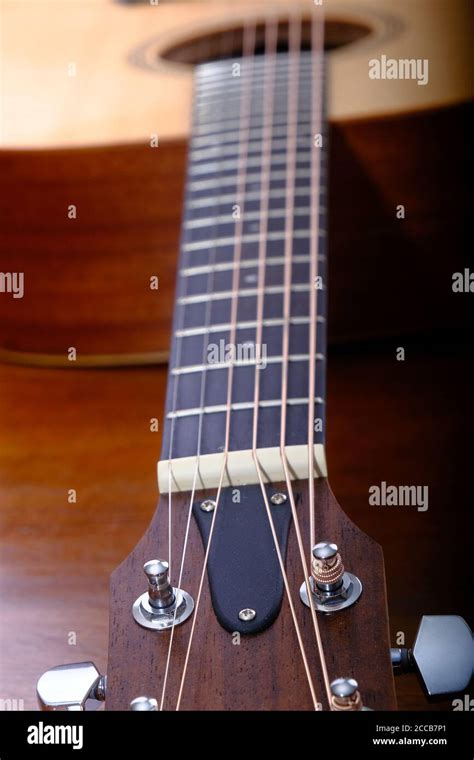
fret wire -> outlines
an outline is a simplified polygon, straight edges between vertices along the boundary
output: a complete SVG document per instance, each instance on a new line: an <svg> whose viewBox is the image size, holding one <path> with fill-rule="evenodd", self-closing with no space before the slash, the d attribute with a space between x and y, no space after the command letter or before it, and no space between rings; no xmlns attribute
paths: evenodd
<svg viewBox="0 0 474 760"><path fill-rule="evenodd" d="M200 64L197 79L208 78L209 73L213 73L226 66L231 66L234 62L233 56L232 58L210 61ZM277 54L277 58L274 65L276 73L282 66L286 72L288 69L288 53L286 52L281 54ZM257 73L264 70L265 62L265 56L257 56L252 59L253 72ZM312 66L314 63L310 50L304 50L301 54L299 63L300 67L304 65ZM247 61L245 56L241 56L241 60L244 65ZM242 67L244 71L246 76L245 67Z"/></svg>
<svg viewBox="0 0 474 760"><path fill-rule="evenodd" d="M188 242L183 245L198 243L204 241L209 241L210 230L214 230L214 226L216 226L215 234L218 234L222 240L232 236L233 228L233 223L231 219L227 218L214 225L211 223L196 226L190 229L183 227L186 231L185 238ZM306 233L310 214L294 215L294 232ZM259 228L258 219L247 219L243 219L244 235L246 236L263 234L258 231ZM270 234L279 235L283 230L283 223L281 217L275 216L270 218L269 223ZM319 217L321 221L325 215L322 211Z"/></svg>
<svg viewBox="0 0 474 760"><path fill-rule="evenodd" d="M228 76L228 72L223 72L221 78L216 78L211 82L196 81L196 96L198 100L206 97L211 93L238 90L245 81L243 77L238 77ZM309 67L307 70L299 69L303 75L302 80L303 84L309 84L311 77L311 71ZM282 71L278 78L278 83L283 85L288 84L288 80L283 71ZM255 82L255 86L257 90L264 87L264 79L258 76ZM316 72L317 76L321 77L320 72Z"/></svg>
<svg viewBox="0 0 474 760"><path fill-rule="evenodd" d="M224 300L233 298L237 293L239 298L253 297L257 295L261 292L259 288L250 288L248 289L236 290L199 294L181 297L177 299L177 303L181 305L203 302L210 300ZM312 286L308 283L296 283L291 286L291 292L309 292ZM276 285L265 287L263 292L269 295L276 294L280 294L285 291L284 286Z"/></svg>
<svg viewBox="0 0 474 760"><path fill-rule="evenodd" d="M221 227L232 223L232 212L228 211L226 214L222 214L211 216L198 216L186 214L183 226L187 230L192 230L203 229L216 225ZM309 216L310 210L308 206L296 206L294 212L295 222L300 217L305 217ZM278 221L281 217L282 208L273 206L268 213L269 219ZM244 222L246 223L260 220L259 211L246 211ZM320 217L326 215L327 211L327 207L321 203L319 210ZM206 208L205 206L200 208Z"/></svg>
<svg viewBox="0 0 474 760"><path fill-rule="evenodd" d="M239 132L235 130L231 130L221 134L222 135L211 136L210 140L207 136L200 137L193 134L190 142L192 150L195 146L205 145L214 146L219 145L238 144ZM275 125L273 132L274 135L282 136L286 136L287 132L285 123L280 125ZM311 132L306 131L302 131L298 137L302 138L306 137L311 138ZM254 127L251 131L251 136L261 132L262 127ZM226 135L229 139L223 139ZM311 125L307 124L308 128Z"/></svg>
<svg viewBox="0 0 474 760"><path fill-rule="evenodd" d="M200 120L202 113L212 108L217 108L222 94L218 90L214 93L209 93L198 99L194 104L192 110L196 120ZM262 115L263 102L262 93L266 92L263 83L261 88L256 88L253 94L252 103L252 116L257 115ZM236 110L238 99L232 96L233 92L238 92L238 89L234 90L230 87L226 87L226 92L227 100L230 110ZM286 87L282 87L278 95L273 104L273 109L283 106L287 89ZM310 79L308 79L308 86L305 90L301 90L298 96L298 103L306 105L308 96L310 95ZM275 116L276 111L272 110Z"/></svg>
<svg viewBox="0 0 474 760"><path fill-rule="evenodd" d="M228 81L239 85L246 84L246 72L241 70L240 76L232 76L231 67L236 61L234 60L214 64L217 67L210 78L205 71L200 68L196 76L196 84L197 90L214 85L218 85L222 82ZM275 72L278 76L274 79L277 81L283 79L289 83L288 58L284 55L278 55ZM300 75L305 80L306 74L311 75L313 68L318 75L321 71L321 67L313 62L309 57L304 57L301 61L299 68ZM264 65L258 65L263 62L258 61L255 70L255 74L252 80L252 88L254 83L259 83L264 81Z"/></svg>
<svg viewBox="0 0 474 760"><path fill-rule="evenodd" d="M218 156L221 149L223 158L231 151L224 148L222 146L235 144L236 149L238 145L237 133L234 133L236 138L232 141L228 140L221 143L220 142L205 148L194 148L189 151L188 156L192 163L203 160L207 154L214 152ZM279 129L277 135L272 137L271 146L272 152L286 151L287 140L285 129ZM249 154L260 154L262 147L262 138L258 139L253 139L249 141ZM309 140L311 143L312 135L310 132L299 132L297 139L297 146L307 146ZM323 137L327 137L328 133L327 128L321 127L321 133ZM234 155L238 154L238 150L234 150ZM193 139L191 136L191 144L193 144Z"/></svg>
<svg viewBox="0 0 474 760"><path fill-rule="evenodd" d="M232 203L235 199L235 194L227 194L229 195L219 196L219 202L217 203L211 198L206 197L202 198L188 199L186 206L186 211L195 209L204 208L208 206L220 206L226 203ZM269 191L268 196L271 199L284 199L286 195L284 190L277 189ZM261 197L259 192L252 192L246 193L246 201L258 201ZM309 197L308 189L305 187L295 189L295 196L300 197ZM323 195L327 192L323 186L320 190L321 195Z"/></svg>
<svg viewBox="0 0 474 760"><path fill-rule="evenodd" d="M231 246L234 241L234 237L227 237L214 240L199 241L182 244L182 251L189 252L208 249L211 244L217 247L224 247ZM251 243L258 242L260 238L259 233L242 235L242 243ZM271 241L280 241L285 239L284 233L278 232L271 232L265 237ZM309 232L304 230L295 230L293 233L293 239L309 239ZM323 227L319 231L321 238L326 236L326 231Z"/></svg>
<svg viewBox="0 0 474 760"><path fill-rule="evenodd" d="M204 82L198 78L196 84L196 93L197 99L208 96L209 92L220 91L221 93L231 91L234 89L238 90L245 81L244 77L239 77L229 76L227 72L223 72L219 78L215 78L212 82ZM311 78L311 67L305 69L301 68L299 72L303 74L302 80L304 84L309 83ZM278 82L284 84L288 85L288 80L283 69L278 78ZM257 76L255 83L257 89L264 87L264 78ZM319 70L316 75L321 78Z"/></svg>
<svg viewBox="0 0 474 760"><path fill-rule="evenodd" d="M190 171L188 172L188 176L196 176L194 175L213 173L215 170L215 164L212 160L203 164L198 164L190 167ZM224 172L238 170L239 166L239 159L235 160L228 160L222 163L219 170L220 172ZM285 165L285 153L276 153L272 155L271 167L282 165ZM252 168L261 166L258 156L244 160L245 166ZM297 155L297 163L303 162L307 164L308 160L307 152L302 152Z"/></svg>
<svg viewBox="0 0 474 760"><path fill-rule="evenodd" d="M220 128L230 122L234 127L235 123L235 115L232 109L227 109L224 118L217 118L208 112L212 109L208 109L204 112L204 116L211 116L211 118L203 118L202 114L197 120L197 127L198 131L201 131L203 127L210 125ZM302 108L297 112L303 117L310 119L311 112L310 108ZM253 126L258 119L263 119L264 115L263 112L255 111L252 116L252 124ZM288 112L285 110L276 110L274 116L277 117L288 117ZM222 116L222 110L216 109L215 113L219 116Z"/></svg>
<svg viewBox="0 0 474 760"><path fill-rule="evenodd" d="M199 122L203 115L212 110L218 110L219 102L222 101L223 92L217 90L213 94L203 94L198 102L193 105L192 114L196 122ZM262 96L265 91L263 84L260 89L255 91L254 98L254 107L252 111L252 117L264 115L262 110ZM226 96L226 102L229 103L229 111L237 110L238 96L238 89L232 90L232 87L227 87L225 92ZM310 87L305 90L302 90L299 95L299 101L304 107L298 109L301 113L309 111L306 107L307 100L311 98ZM275 102L273 107L286 114L286 110L281 108L284 104L284 95L287 89L282 87L281 93ZM274 115L279 112L275 109ZM236 97L232 96L235 91Z"/></svg>
<svg viewBox="0 0 474 760"><path fill-rule="evenodd" d="M189 158L193 163L213 158L214 156L219 157L219 149L218 146L204 149L192 150L189 153ZM260 155L262 144L262 140L254 140L249 143L249 154L253 155L254 153ZM286 140L276 140L272 142L272 152L285 151L286 149ZM298 145L301 147L307 146L311 136L306 137L308 138L298 138ZM222 156L235 155L236 151L226 150L222 152Z"/></svg>
<svg viewBox="0 0 474 760"><path fill-rule="evenodd" d="M210 179L202 180L194 180L189 183L188 187L191 192L196 191L206 190L214 188L220 189L221 187L232 186L236 184L235 174L228 177L221 177L218 181ZM310 169L299 169L296 173L296 179L309 179L310 175ZM284 171L280 172L273 172L271 178L271 182L284 181L286 175ZM257 173L248 175L246 183L247 184L256 182L260 180L260 175Z"/></svg>
<svg viewBox="0 0 474 760"><path fill-rule="evenodd" d="M210 406L177 410L166 415L168 419L179 418L190 416L195 416L201 414L210 414L226 412L227 406L225 405ZM254 409L254 404L252 400L251 402L233 402L231 406L231 411L245 411ZM259 406L263 408L281 407L281 399L260 399ZM310 400L307 398L291 398L287 399L287 404L291 406L306 405ZM314 397L314 403L318 405L324 405L324 400L320 397Z"/></svg>
<svg viewBox="0 0 474 760"><path fill-rule="evenodd" d="M208 106L218 105L222 99L223 89L217 87L212 91L203 92L199 95L193 108L193 112L198 118L200 112ZM227 101L233 104L238 103L238 97L229 97L229 94L238 93L238 86L231 86L226 88ZM265 90L265 86L262 81L254 90L254 100L261 100L261 95ZM287 88L282 79L279 91L279 97L275 102L280 105ZM311 79L308 77L307 83L310 84ZM305 95L307 93L301 93Z"/></svg>
<svg viewBox="0 0 474 760"><path fill-rule="evenodd" d="M222 83L217 83L200 86L197 95L193 108L194 114L202 106L203 106L210 100L216 100L225 93L231 102L235 102L237 98L232 97L239 92L240 82L235 81L231 82L223 78ZM255 86L253 97L253 102L258 98L265 89L264 81L260 78ZM282 99L283 95L287 90L287 83L285 77L280 77L279 84L278 95L276 102ZM309 71L303 82L307 89L301 89L300 95L309 94L311 79ZM237 78L232 79L237 80Z"/></svg>
<svg viewBox="0 0 474 760"><path fill-rule="evenodd" d="M242 359L229 362L210 363L198 365L185 365L181 367L173 367L170 374L174 375L193 374L197 372L203 372L213 370L229 369L230 366L238 367L257 366L262 363L261 360L246 360ZM302 362L310 360L310 354L292 354L288 356L288 360L292 362ZM267 356L264 361L268 364L279 364L284 360L284 356ZM324 354L319 353L314 357L318 361L324 361L326 357Z"/></svg>
<svg viewBox="0 0 474 760"><path fill-rule="evenodd" d="M224 90L228 93L238 92L241 85L244 81L242 77L233 77L223 74L221 78L208 83L198 82L196 88L197 102L210 96L223 94ZM257 78L255 85L257 92L265 87L263 78ZM310 70L304 73L303 83L308 84L310 80ZM279 78L279 83L284 87L288 80L282 74Z"/></svg>
<svg viewBox="0 0 474 760"><path fill-rule="evenodd" d="M207 129L197 126L194 133L199 136L203 136L215 134L224 134L234 131L233 129L220 129L221 124L214 124L213 128ZM287 122L283 121L279 121L275 123L275 127L285 127L287 129L297 125L294 121ZM302 127L310 127L312 122L308 121L298 121L297 124ZM255 124L251 123L252 128L262 128L263 124ZM235 125L235 119L229 120L231 124Z"/></svg>
<svg viewBox="0 0 474 760"><path fill-rule="evenodd" d="M208 326L200 326L189 328L185 328L175 331L174 335L177 337L187 337L209 333L229 332L232 326L228 323L221 323ZM283 325L283 318L268 318L261 321L262 327L275 327ZM249 320L242 322L238 322L236 326L237 330L254 329L258 324L256 320ZM302 325L309 324L309 317L292 317L290 321L290 325ZM326 320L323 315L317 315L317 321L324 324Z"/></svg>
<svg viewBox="0 0 474 760"><path fill-rule="evenodd" d="M193 229L210 226L212 224L222 225L223 224L232 223L232 216L230 212L227 216L222 216L204 217L204 218L188 220L184 222L184 227L187 229ZM309 206L295 208L294 216L306 216L310 213L311 209ZM252 212L246 211L244 221L252 221L260 219L260 212L258 211ZM280 218L280 211L277 209L267 213L269 218Z"/></svg>
<svg viewBox="0 0 474 760"><path fill-rule="evenodd" d="M179 276L193 276L206 274L210 271L228 271L233 269L235 265L232 261L227 262L220 262L216 264L191 267L179 270ZM278 266L284 264L284 256L279 256L277 257L268 257L266 260L266 265L273 266ZM240 265L241 269L257 267L258 263L258 259L243 259ZM293 259L293 263L308 263L310 260L310 256L302 254L303 255L295 255Z"/></svg>
<svg viewBox="0 0 474 760"><path fill-rule="evenodd" d="M195 158L192 162L194 167L199 167L205 164L211 164L218 156L218 152L213 149L206 149L206 151L198 151L198 152L211 154L206 157ZM302 149L307 149L311 144L311 139L309 137L299 139L299 156L305 152ZM281 147L272 151L272 158L279 158L285 155L286 151L284 147ZM255 149L249 150L249 156L254 157L259 156L258 146L261 146L261 141L253 141L253 145L256 145ZM233 149L225 152L226 153L225 157L230 161L236 160L238 157L235 150ZM307 153L303 154L308 158L307 157Z"/></svg>
<svg viewBox="0 0 474 760"><path fill-rule="evenodd" d="M203 81L207 78L204 72L199 71L196 80L196 87L198 95L207 88L221 86L228 82L237 86L245 85L245 75L237 76L229 76L230 66L227 70L224 65L221 71L216 71L213 76L211 81ZM279 81L283 80L289 83L289 74L287 68L287 61L278 64L277 72ZM304 60L300 65L300 75L303 74L303 81L306 81L306 74L311 75L313 63L308 60ZM257 75L255 78L256 85L264 82L264 76L260 77L261 71L257 69ZM315 73L320 74L320 72L317 68Z"/></svg>

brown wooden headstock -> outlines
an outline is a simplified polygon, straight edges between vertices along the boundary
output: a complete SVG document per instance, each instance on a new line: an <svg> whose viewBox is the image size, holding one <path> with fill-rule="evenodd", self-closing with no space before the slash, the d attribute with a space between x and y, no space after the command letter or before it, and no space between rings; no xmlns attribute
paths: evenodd
<svg viewBox="0 0 474 760"><path fill-rule="evenodd" d="M288 600L285 594L279 615L267 629L254 635L235 636L220 625L214 612L206 577L197 616L180 708L202 710L314 710ZM363 583L363 592L359 600L350 608L328 615L317 613L329 678L352 677L357 678L364 706L379 710L396 709L390 653L383 558L381 548L349 520L338 504L325 478L315 481L315 521L317 538L337 542L346 568L357 575ZM128 709L132 699L144 695L155 697L160 705L170 637L170 631L151 631L139 626L132 617L132 604L147 587L142 565L149 559L168 556L168 496L162 496L149 529L135 549L113 574L111 581L111 610L107 700L106 707L113 710ZM303 577L294 528L291 524L286 557L286 569L297 618L321 709L328 709L310 610L300 601L299 592ZM192 623L191 619L175 628L165 699L162 708L175 710ZM204 557L204 548L196 522L192 516L182 586L196 598ZM175 559L170 581L176 586L188 512L189 494L173 495L172 554ZM299 492L298 514L302 536L308 538L308 483L300 481L293 484L295 492ZM195 502L215 497L215 492L198 492Z"/></svg>

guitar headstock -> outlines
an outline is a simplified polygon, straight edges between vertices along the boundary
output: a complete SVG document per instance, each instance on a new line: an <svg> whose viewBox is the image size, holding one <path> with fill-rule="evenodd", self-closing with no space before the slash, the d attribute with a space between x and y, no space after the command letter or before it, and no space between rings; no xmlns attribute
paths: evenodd
<svg viewBox="0 0 474 760"><path fill-rule="evenodd" d="M390 652L383 557L380 547L350 521L339 506L325 478L315 480L315 521L317 541L336 542L346 571L360 580L363 589L358 600L337 611L315 613L322 643L319 649L311 611L302 601L306 587L298 541L284 484L266 487L275 529L285 566L285 573L292 604L288 599L262 494L257 486L224 489L218 507L204 581L199 592L210 525L214 515L212 506L215 492L196 492L190 521L180 586L194 599L195 609L187 620L171 629L151 630L137 623L131 611L135 602L146 590L147 580L142 569L145 561L169 557L169 498L163 495L146 535L112 576L107 709L128 709L132 700L142 696L153 697L164 710L184 709L241 710L329 709L326 679L352 678L357 680L362 701L365 707L382 710L396 708ZM190 505L189 494L172 494L171 528L171 585L178 586ZM308 481L292 482L301 538L305 549L307 570L311 571ZM325 662L326 674L322 666L321 651Z"/></svg>

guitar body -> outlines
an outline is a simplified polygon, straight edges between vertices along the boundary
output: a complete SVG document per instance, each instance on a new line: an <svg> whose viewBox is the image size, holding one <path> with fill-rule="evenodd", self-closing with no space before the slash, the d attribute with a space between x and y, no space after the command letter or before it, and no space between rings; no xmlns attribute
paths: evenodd
<svg viewBox="0 0 474 760"><path fill-rule="evenodd" d="M189 131L193 64L218 50L238 53L244 22L264 14L254 3L188 3L128 6L100 0L92 4L60 4L52 16L37 2L28 9L30 24L24 25L23 8L12 1L4 7L5 37L3 147L0 157L1 173L7 177L0 200L4 215L2 226L3 271L24 271L27 294L23 300L0 299L0 350L5 361L68 366L67 349L75 346L81 366L148 363L167 359L181 218L187 140ZM327 40L334 50L329 57L331 299L328 337L335 341L462 326L467 306L440 284L463 267L462 226L466 210L462 189L472 113L472 80L468 77L472 18L468 2L396 2L339 3L327 2ZM429 58L432 73L426 86L410 81L370 81L367 60L381 56ZM404 309L377 284L402 279L404 291ZM407 209L402 223L395 212L400 203ZM272 3L285 19L286 2ZM149 288L152 277L159 277L158 290ZM449 161L443 148L449 135ZM442 254L450 247L450 261ZM149 146L158 137L159 147Z"/></svg>
<svg viewBox="0 0 474 760"><path fill-rule="evenodd" d="M94 659L108 678L106 710L125 710L140 693L163 698L163 709L234 710L310 710L315 708L299 647L306 651L319 709L330 710L312 617L296 592L304 581L295 524L290 526L285 554L288 583L295 596L296 626L285 594L274 622L256 635L239 635L218 623L207 576L199 589L206 549L196 521L191 519L182 587L198 600L189 659L190 623L176 627L166 684L164 679L171 634L140 628L131 615L132 604L145 589L142 563L155 557L181 557L191 494L174 495L171 531L168 495L162 493L152 518L167 377L165 367L145 367L168 359L191 115L192 65L221 53L241 55L242 27L256 17L261 25L264 12L253 3L189 3L124 6L102 1L89 4L59 4L52 18L35 2L26 28L16 3L6 3L8 39L5 97L6 116L0 167L7 179L0 200L4 212L2 270L24 272L25 298L0 297L1 416L4 421L0 450L9 452L1 466L8 544L4 559L10 601L28 593L45 623L31 631L31 611L7 602L4 671L10 685L30 709L35 703L31 686L40 672L60 661ZM357 678L364 705L376 710L421 709L427 706L412 676L395 689L389 649L412 640L421 612L470 614L468 532L460 537L446 507L455 502L460 524L468 520L470 506L467 453L453 461L452 448L467 452L470 428L462 409L470 398L474 367L463 351L462 332L468 327L469 303L451 292L452 273L466 267L463 239L466 195L462 179L468 160L473 90L467 75L472 17L468 2L353 0L349 3L328 2L326 24L329 53L329 340L327 453L334 496L326 476L315 479L314 517L318 537L342 546L345 567L363 580L363 593L357 603L340 613L317 615L329 675ZM367 502L371 486L380 483L428 483L430 490L430 523L420 511L381 512ZM430 59L430 82L395 81L392 90L368 78L368 60L382 55ZM309 544L309 480L292 480L305 550ZM439 560L438 538L457 544L456 581ZM94 367L94 372L76 372L67 357L72 346L78 351L75 367ZM195 505L216 495L211 488L193 493ZM445 346L439 335L452 330L460 339ZM395 362L398 347L406 347L408 362ZM438 337L436 352L420 336ZM271 4L286 19L287 2ZM160 432L149 426L159 418ZM47 34L52 45L38 43ZM443 148L448 134L449 160ZM432 707L450 708L448 700Z"/></svg>

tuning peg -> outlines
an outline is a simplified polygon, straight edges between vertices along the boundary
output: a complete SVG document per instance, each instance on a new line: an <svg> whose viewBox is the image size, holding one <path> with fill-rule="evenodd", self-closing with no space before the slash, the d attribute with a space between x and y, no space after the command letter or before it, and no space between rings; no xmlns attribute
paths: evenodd
<svg viewBox="0 0 474 760"><path fill-rule="evenodd" d="M154 608L167 608L175 602L175 595L169 579L169 566L168 562L161 560L152 560L145 563L143 569L148 581L148 596L150 605Z"/></svg>
<svg viewBox="0 0 474 760"><path fill-rule="evenodd" d="M474 664L474 648L473 635L466 621L461 616L422 616L412 649L396 648L391 650L392 663L396 673L418 671L427 693L431 696L462 692L469 684L473 676Z"/></svg>
<svg viewBox="0 0 474 760"><path fill-rule="evenodd" d="M315 545L312 550L311 575L309 582L312 592L311 596L315 609L322 612L335 612L350 606L356 602L362 593L362 584L358 577L345 570L338 547L335 543L324 541ZM305 581L300 588L300 598L309 607L307 585Z"/></svg>
<svg viewBox="0 0 474 760"><path fill-rule="evenodd" d="M151 697L144 696L140 696L130 701L130 709L133 711L158 711L158 703L156 699Z"/></svg>
<svg viewBox="0 0 474 760"><path fill-rule="evenodd" d="M37 694L40 710L51 711L61 710L76 711L99 708L99 703L105 701L106 687L106 676L100 674L93 662L82 662L57 666L45 672L39 679L37 685Z"/></svg>
<svg viewBox="0 0 474 760"><path fill-rule="evenodd" d="M153 559L145 563L143 567L148 583L148 589L134 603L132 609L133 616L136 622L143 627L154 630L164 630L183 623L192 614L194 607L194 600L185 590L172 587L169 577L169 564L163 560Z"/></svg>
<svg viewBox="0 0 474 760"><path fill-rule="evenodd" d="M358 684L356 680L352 678L338 678L330 683L332 698L332 709L339 711L358 711L362 709L362 702L358 688Z"/></svg>

